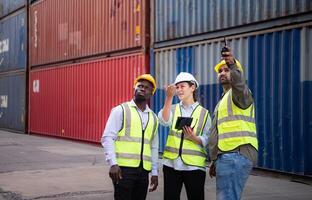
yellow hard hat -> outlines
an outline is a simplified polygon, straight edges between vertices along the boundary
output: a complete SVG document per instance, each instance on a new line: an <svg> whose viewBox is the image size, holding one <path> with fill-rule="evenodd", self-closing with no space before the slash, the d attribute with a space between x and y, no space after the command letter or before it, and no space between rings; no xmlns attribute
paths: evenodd
<svg viewBox="0 0 312 200"><path fill-rule="evenodd" d="M134 83L134 87L136 85L139 80L146 80L150 82L153 86L153 94L154 94L157 88L155 79L149 74L144 74L139 76L135 79Z"/></svg>
<svg viewBox="0 0 312 200"><path fill-rule="evenodd" d="M219 74L219 68L224 65L226 65L226 64L225 60L223 60L217 64L214 68L217 74L218 72ZM243 70L242 66L239 61L235 59L236 63L237 66L240 71L243 72Z"/></svg>

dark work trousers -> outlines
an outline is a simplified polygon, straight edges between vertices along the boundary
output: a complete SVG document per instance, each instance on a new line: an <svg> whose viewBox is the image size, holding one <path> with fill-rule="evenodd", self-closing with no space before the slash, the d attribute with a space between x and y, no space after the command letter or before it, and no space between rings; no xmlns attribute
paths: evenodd
<svg viewBox="0 0 312 200"><path fill-rule="evenodd" d="M136 168L126 167L120 167L122 172L122 178L119 182L118 184L114 183L114 199L117 200L145 200L146 198L148 187L149 182L148 178L148 174L149 172L145 170L141 167Z"/></svg>
<svg viewBox="0 0 312 200"><path fill-rule="evenodd" d="M183 183L184 183L188 199L189 200L204 200L204 189L206 174L207 173L201 170L185 171L179 171L167 166L163 165L164 187L164 200L180 200L180 195Z"/></svg>

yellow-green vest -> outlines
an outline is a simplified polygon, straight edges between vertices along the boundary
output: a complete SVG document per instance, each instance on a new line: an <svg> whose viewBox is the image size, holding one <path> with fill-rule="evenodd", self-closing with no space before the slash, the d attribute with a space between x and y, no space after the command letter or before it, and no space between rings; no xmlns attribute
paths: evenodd
<svg viewBox="0 0 312 200"><path fill-rule="evenodd" d="M250 144L258 150L258 143L256 131L254 104L252 103L248 108L244 109L237 107L234 103L232 99L232 90L230 89L222 98L219 104L218 109L218 115L217 125L218 131L218 148L222 151L230 151L242 145L246 144Z"/></svg>
<svg viewBox="0 0 312 200"><path fill-rule="evenodd" d="M141 119L139 114L135 106L129 103L125 103L121 105L123 109L123 124L122 129L118 132L118 136L115 143L115 149L117 160L118 166L133 167L138 167L142 159L143 163L143 168L149 171L152 169L151 156L151 143L154 137L157 137L156 133L158 126L158 121L156 116L153 112L149 112L148 118L148 122L144 131L143 131ZM143 151L141 150L143 146ZM144 138L141 136L144 135Z"/></svg>
<svg viewBox="0 0 312 200"><path fill-rule="evenodd" d="M188 165L201 167L205 168L206 164L207 153L205 148L188 139L184 138L182 130L178 130L174 128L178 117L181 116L181 109L179 103L175 107L172 124L167 140L165 149L163 155L164 158L173 160L180 156L183 162ZM203 131L209 112L204 108L202 106L198 105L194 110L191 116L193 119L191 126L192 128L194 125L194 133L198 136L202 135Z"/></svg>

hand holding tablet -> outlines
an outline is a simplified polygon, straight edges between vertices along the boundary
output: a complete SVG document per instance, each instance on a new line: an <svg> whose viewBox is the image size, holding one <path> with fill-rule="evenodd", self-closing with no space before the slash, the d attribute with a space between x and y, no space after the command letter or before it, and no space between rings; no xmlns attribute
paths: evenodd
<svg viewBox="0 0 312 200"><path fill-rule="evenodd" d="M190 128L193 118L191 117L178 117L175 125L175 129L179 130L183 130L181 129L185 126L189 126Z"/></svg>

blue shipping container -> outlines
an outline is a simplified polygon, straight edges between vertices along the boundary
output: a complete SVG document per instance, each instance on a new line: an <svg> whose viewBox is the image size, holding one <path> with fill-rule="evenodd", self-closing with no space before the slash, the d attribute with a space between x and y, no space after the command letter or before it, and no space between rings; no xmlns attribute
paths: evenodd
<svg viewBox="0 0 312 200"><path fill-rule="evenodd" d="M25 132L25 125L26 119L25 121L26 107L26 77L24 71L19 73L14 73L0 74L0 129L6 129L15 131L20 132Z"/></svg>
<svg viewBox="0 0 312 200"><path fill-rule="evenodd" d="M271 19L275 19L285 17L292 15L294 16L300 13L307 13L312 11L312 0L227 0L154 0L152 11L155 16L155 30L153 31L155 35L154 42L159 42L210 32L218 30L222 30L243 25L267 21Z"/></svg>
<svg viewBox="0 0 312 200"><path fill-rule="evenodd" d="M26 9L17 12L5 18L0 21L0 72L16 70L21 70L26 68L26 58L27 48L26 44L27 40L27 31L26 27L27 23L26 13Z"/></svg>
<svg viewBox="0 0 312 200"><path fill-rule="evenodd" d="M237 59L243 64L248 84L255 98L257 126L259 143L259 154L258 167L291 173L312 175L312 105L312 71L310 65L312 61L312 29L310 25L302 27L288 29L274 30L246 35L237 35L232 37L229 42ZM186 71L194 74L200 85L199 90L199 102L212 113L222 93L222 88L218 83L217 76L213 68L220 60L220 50L223 44L220 39L179 46L156 49L151 52L151 71L155 75L158 86L173 83L176 76L180 71ZM153 100L153 109L157 113L164 105L165 93L163 88L158 88ZM160 151L164 150L168 129L161 126L159 130L160 138Z"/></svg>
<svg viewBox="0 0 312 200"><path fill-rule="evenodd" d="M0 0L0 18L2 18L2 17L7 15L19 9L24 6L27 1L23 0Z"/></svg>

